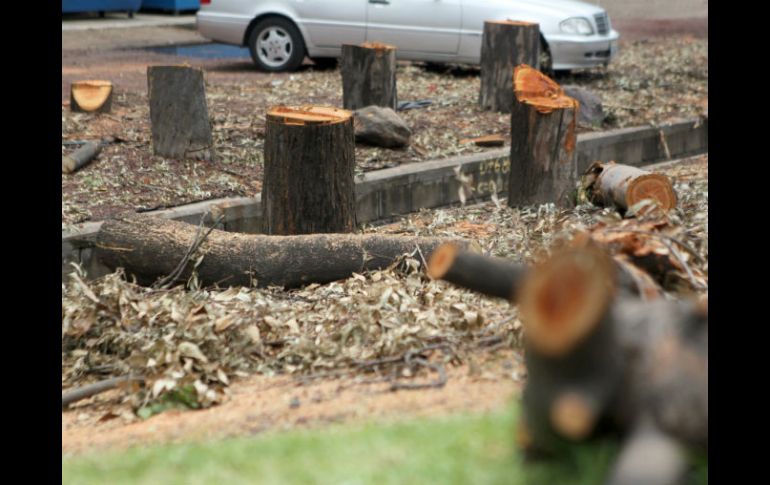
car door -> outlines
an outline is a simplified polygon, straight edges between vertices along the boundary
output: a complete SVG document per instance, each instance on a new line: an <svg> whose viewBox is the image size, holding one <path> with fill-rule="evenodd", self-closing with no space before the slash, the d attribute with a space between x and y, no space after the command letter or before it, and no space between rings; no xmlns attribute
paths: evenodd
<svg viewBox="0 0 770 485"><path fill-rule="evenodd" d="M290 2L296 10L298 21L305 29L313 46L321 48L339 47L343 44L359 44L365 41L366 29L366 14L367 0L291 0Z"/></svg>
<svg viewBox="0 0 770 485"><path fill-rule="evenodd" d="M367 19L366 40L383 42L397 46L400 58L420 57L416 54L431 54L439 57L456 55L458 50L462 17L461 0L367 0Z"/></svg>

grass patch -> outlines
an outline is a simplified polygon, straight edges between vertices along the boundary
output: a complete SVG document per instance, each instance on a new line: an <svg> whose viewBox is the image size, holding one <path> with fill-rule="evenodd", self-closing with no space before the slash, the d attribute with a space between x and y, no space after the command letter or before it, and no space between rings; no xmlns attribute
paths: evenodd
<svg viewBox="0 0 770 485"><path fill-rule="evenodd" d="M136 448L120 453L100 453L63 459L63 484L207 484L216 483L239 484L322 484L349 485L428 484L528 484L595 485L602 482L602 478L615 453L614 446L607 444L577 447L570 460L554 465L523 466L513 444L515 413L497 413L483 416L458 415L449 418L351 426L342 425L320 430L301 430L217 441Z"/></svg>

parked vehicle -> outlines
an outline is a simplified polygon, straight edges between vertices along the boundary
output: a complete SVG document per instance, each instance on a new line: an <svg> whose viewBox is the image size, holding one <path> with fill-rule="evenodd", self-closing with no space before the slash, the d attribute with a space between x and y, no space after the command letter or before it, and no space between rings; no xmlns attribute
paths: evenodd
<svg viewBox="0 0 770 485"><path fill-rule="evenodd" d="M608 64L617 52L618 33L612 29L606 11L597 6L573 0L201 0L201 8L197 15L198 29L202 36L219 42L249 47L255 65L266 71L281 71L297 69L306 55L314 59L334 58L340 55L341 45L377 41L396 45L399 59L435 62L479 64L484 20L513 20L535 22L540 26L544 69L567 70Z"/></svg>

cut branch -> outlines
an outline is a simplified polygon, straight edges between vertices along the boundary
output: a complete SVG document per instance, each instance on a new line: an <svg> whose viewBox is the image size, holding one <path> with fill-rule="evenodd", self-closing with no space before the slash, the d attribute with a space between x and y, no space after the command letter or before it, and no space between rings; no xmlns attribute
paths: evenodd
<svg viewBox="0 0 770 485"><path fill-rule="evenodd" d="M646 171L632 166L617 164L613 162L606 164L596 162L589 167L586 173L584 182L589 200L598 205L616 207L623 213L648 198L664 211L668 211L676 207L677 197L670 179L665 175Z"/></svg>
<svg viewBox="0 0 770 485"><path fill-rule="evenodd" d="M89 141L70 154L62 157L62 173L69 174L78 170L89 163L100 153L102 145L98 142Z"/></svg>

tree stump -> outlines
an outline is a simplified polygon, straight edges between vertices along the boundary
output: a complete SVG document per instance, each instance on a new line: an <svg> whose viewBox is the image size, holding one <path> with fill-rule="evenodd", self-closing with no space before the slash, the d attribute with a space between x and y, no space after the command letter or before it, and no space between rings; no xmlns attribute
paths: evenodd
<svg viewBox="0 0 770 485"><path fill-rule="evenodd" d="M267 234L280 234L339 233L352 232L357 228L354 186L355 148L353 117L350 111L329 107L291 107L279 106L268 110L267 117L264 151L264 178L262 191L263 229Z"/></svg>
<svg viewBox="0 0 770 485"><path fill-rule="evenodd" d="M534 204L553 203L563 207L570 207L574 205L577 178L576 133L578 102L565 95L559 85L537 70L527 65L514 68L514 99L511 117L511 146L508 203L511 207Z"/></svg>
<svg viewBox="0 0 770 485"><path fill-rule="evenodd" d="M174 158L190 158L212 160L214 156L212 130L207 107L203 74L201 69L184 66L150 66L147 71L153 151L155 155Z"/></svg>
<svg viewBox="0 0 770 485"><path fill-rule="evenodd" d="M101 80L85 80L71 83L70 109L74 112L90 112L107 113L111 111L113 87L111 81Z"/></svg>
<svg viewBox="0 0 770 485"><path fill-rule="evenodd" d="M481 107L486 110L509 113L513 104L512 76L514 67L523 64L529 65L537 69L539 65L540 37L539 24L535 23L511 21L485 21L484 26L481 53L481 85L479 101Z"/></svg>
<svg viewBox="0 0 770 485"><path fill-rule="evenodd" d="M343 105L346 110L357 110L372 105L386 107L396 110L397 106L396 65L396 46L373 42L367 42L360 45L343 45L341 67L343 87Z"/></svg>

